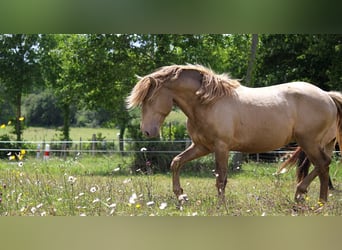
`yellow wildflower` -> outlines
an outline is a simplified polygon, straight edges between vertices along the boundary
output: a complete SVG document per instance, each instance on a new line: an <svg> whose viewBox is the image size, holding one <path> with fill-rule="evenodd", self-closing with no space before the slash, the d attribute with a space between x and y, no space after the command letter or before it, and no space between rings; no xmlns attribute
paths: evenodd
<svg viewBox="0 0 342 250"><path fill-rule="evenodd" d="M21 155L25 155L26 154L26 150L22 149L21 149L20 153Z"/></svg>
<svg viewBox="0 0 342 250"><path fill-rule="evenodd" d="M6 125L5 124L1 124L0 128L2 129L6 127Z"/></svg>
<svg viewBox="0 0 342 250"><path fill-rule="evenodd" d="M19 117L19 121L24 121L24 117L22 116L23 117Z"/></svg>
<svg viewBox="0 0 342 250"><path fill-rule="evenodd" d="M9 160L15 160L15 155L10 155L9 158Z"/></svg>

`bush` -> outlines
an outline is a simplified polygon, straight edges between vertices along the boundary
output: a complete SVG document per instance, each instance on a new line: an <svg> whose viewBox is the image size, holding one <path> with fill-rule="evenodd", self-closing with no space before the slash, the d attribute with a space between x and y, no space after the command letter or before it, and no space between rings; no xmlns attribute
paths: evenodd
<svg viewBox="0 0 342 250"><path fill-rule="evenodd" d="M129 126L127 130L128 136L132 139L132 143L129 144L129 150L134 151L134 159L133 164L131 168L133 172L140 170L144 172L148 172L153 171L153 173L165 173L169 171L170 164L174 156L186 148L186 142L176 143L175 144L174 140L185 140L185 126L181 126L178 124L172 125L171 130L167 130L171 127L162 128L162 136L165 140L157 139L147 139L143 137L138 124L134 124ZM165 130L172 131L168 135Z"/></svg>
<svg viewBox="0 0 342 250"><path fill-rule="evenodd" d="M0 149L1 147L0 155L0 159L3 159L8 158L7 153L12 149L16 149L16 145L14 143L10 142L11 140L9 135L7 134L3 134L5 135L0 135L0 141L6 141L6 143L0 143ZM6 150L7 148L8 150L8 151Z"/></svg>

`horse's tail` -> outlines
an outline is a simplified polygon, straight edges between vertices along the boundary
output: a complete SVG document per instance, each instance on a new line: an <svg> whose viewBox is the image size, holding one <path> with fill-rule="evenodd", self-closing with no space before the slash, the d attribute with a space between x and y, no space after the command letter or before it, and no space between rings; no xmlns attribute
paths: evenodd
<svg viewBox="0 0 342 250"><path fill-rule="evenodd" d="M329 96L331 97L334 102L336 106L338 111L337 126L337 133L336 135L340 150L342 153L342 93L338 92L328 92Z"/></svg>
<svg viewBox="0 0 342 250"><path fill-rule="evenodd" d="M308 174L309 168L311 163L304 152L301 147L297 147L296 149L286 161L282 163L277 172L278 174L286 172L295 165L297 166L297 173L296 171L297 178L297 182L299 182Z"/></svg>

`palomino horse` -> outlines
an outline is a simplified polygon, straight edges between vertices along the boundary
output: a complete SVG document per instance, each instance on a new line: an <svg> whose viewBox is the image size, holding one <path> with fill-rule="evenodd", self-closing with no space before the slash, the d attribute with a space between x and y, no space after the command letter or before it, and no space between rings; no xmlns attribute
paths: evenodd
<svg viewBox="0 0 342 250"><path fill-rule="evenodd" d="M164 67L144 77L136 84L127 100L128 108L141 106L142 110L141 130L148 137L155 137L159 135L160 127L174 105L178 106L188 118L187 127L192 143L188 148L173 159L171 165L174 193L180 201L185 197L179 178L180 170L186 162L213 152L215 156L216 165L215 170L218 194L224 201L224 193L227 181L227 164L230 150L252 153L264 152L276 149L295 140L315 167L297 186L295 200L301 200L306 192L308 187L315 177L319 176L320 184L320 201L327 202L328 192L329 168L331 157L328 153L335 143L335 136L341 143L342 135L342 94L337 92L326 92L308 83L302 82L287 83L261 88L250 88L243 86L236 80L231 79L226 75L217 75L211 70L199 65L173 65Z"/></svg>

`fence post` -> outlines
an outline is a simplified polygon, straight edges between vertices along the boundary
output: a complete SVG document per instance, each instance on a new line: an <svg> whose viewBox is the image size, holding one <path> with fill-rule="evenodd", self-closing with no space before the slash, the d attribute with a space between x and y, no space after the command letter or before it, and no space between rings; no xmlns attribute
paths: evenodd
<svg viewBox="0 0 342 250"><path fill-rule="evenodd" d="M92 137L92 147L91 145L92 152L93 157L95 155L96 145L96 134L93 134Z"/></svg>
<svg viewBox="0 0 342 250"><path fill-rule="evenodd" d="M41 146L40 142L38 145L37 143L37 147L36 158L39 159L40 158Z"/></svg>
<svg viewBox="0 0 342 250"><path fill-rule="evenodd" d="M44 160L48 160L50 155L50 145L49 144L45 144L44 157L43 158Z"/></svg>

